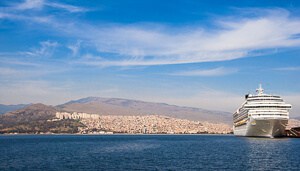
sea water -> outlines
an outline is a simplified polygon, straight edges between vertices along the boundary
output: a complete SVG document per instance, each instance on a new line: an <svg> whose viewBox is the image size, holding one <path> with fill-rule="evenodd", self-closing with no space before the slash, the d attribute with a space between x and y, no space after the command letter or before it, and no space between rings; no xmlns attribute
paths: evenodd
<svg viewBox="0 0 300 171"><path fill-rule="evenodd" d="M9 135L11 136L2 135L0 138L0 170L88 170L300 170L300 139L284 138L277 139L259 138L236 137L231 135Z"/></svg>

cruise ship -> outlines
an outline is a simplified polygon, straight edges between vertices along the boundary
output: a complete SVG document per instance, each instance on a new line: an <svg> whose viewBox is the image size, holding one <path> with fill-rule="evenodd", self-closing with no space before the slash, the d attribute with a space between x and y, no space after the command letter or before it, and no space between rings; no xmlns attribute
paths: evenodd
<svg viewBox="0 0 300 171"><path fill-rule="evenodd" d="M248 94L245 95L245 102L237 110L233 115L233 123L234 123L233 127L234 135L240 136L263 137L269 137L271 138L284 136L285 132L285 128L288 123L289 115L289 110L293 107L289 104L286 104L280 96L269 95L264 93L264 90L260 84L258 89L256 90L257 94L256 95Z"/></svg>

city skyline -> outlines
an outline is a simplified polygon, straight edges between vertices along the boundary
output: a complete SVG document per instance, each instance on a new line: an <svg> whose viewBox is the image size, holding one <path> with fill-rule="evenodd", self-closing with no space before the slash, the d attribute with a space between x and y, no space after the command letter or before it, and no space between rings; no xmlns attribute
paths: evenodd
<svg viewBox="0 0 300 171"><path fill-rule="evenodd" d="M300 3L296 1L271 1L265 2L241 1L219 1L215 5L210 1L150 1L55 1L40 0L11 1L0 1L0 60L0 104L35 103L39 102L54 105L60 104L70 100L91 96L126 98L196 107L233 112L243 101L244 94L250 92L254 93L260 82L267 93L281 95L286 102L293 105L291 116L300 115L300 107L296 106L300 99L300 57Z"/></svg>

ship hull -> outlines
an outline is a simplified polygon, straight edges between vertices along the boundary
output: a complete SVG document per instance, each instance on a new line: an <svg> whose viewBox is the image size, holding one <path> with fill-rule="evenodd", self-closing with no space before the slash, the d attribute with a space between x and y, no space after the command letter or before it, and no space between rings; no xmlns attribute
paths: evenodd
<svg viewBox="0 0 300 171"><path fill-rule="evenodd" d="M288 120L286 119L269 119L261 118L263 119L257 118L249 118L248 122L245 124L240 126L234 127L234 134L238 136L260 137L271 137L269 138L277 137L281 137L285 135L285 128L288 122Z"/></svg>

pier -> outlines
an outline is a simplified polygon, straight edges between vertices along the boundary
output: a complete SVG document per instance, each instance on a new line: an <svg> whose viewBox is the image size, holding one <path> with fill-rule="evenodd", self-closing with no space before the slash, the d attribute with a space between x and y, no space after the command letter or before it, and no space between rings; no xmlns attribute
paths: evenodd
<svg viewBox="0 0 300 171"><path fill-rule="evenodd" d="M287 129L285 130L286 134L287 137L298 138L300 138L300 127L292 127L294 128Z"/></svg>

